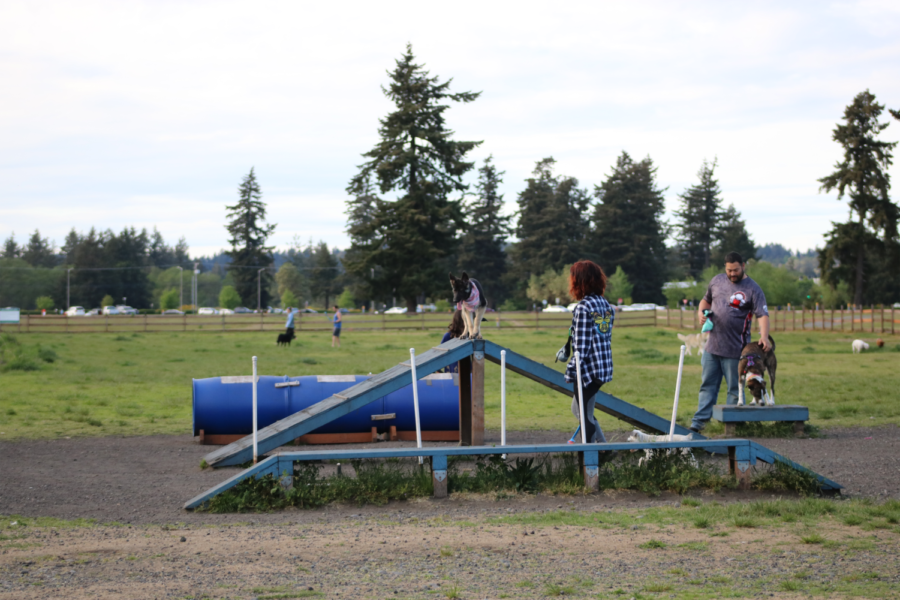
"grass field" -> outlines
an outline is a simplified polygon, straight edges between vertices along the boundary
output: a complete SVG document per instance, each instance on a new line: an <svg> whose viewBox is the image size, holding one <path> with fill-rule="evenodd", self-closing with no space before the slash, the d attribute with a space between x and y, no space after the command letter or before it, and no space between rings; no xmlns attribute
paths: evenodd
<svg viewBox="0 0 900 600"><path fill-rule="evenodd" d="M0 347L6 370L0 375L0 439L188 433L191 426L191 378L250 374L252 355L258 355L261 375L374 374L407 359L410 346L420 353L439 342L436 332L346 332L340 349L331 349L329 333L304 334L288 349L276 347L273 333L210 334L202 333L104 334L1 336ZM809 405L814 426L870 426L898 422L900 411L895 392L900 386L900 337L883 336L886 348L853 356L848 333L799 332L775 334L779 364L776 400L780 403ZM613 338L615 377L603 390L660 415L671 415L679 346L674 330L651 328L616 329ZM508 377L508 427L513 430L540 429L574 430L576 423L566 397L513 374ZM486 333L490 340L561 370L563 365L552 363L555 353L564 341L564 332L510 330ZM678 421L687 425L695 408L700 374L699 357L687 357ZM499 428L499 366L488 363L486 377L486 419L488 428ZM604 429L625 429L624 424L603 414L599 418Z"/></svg>

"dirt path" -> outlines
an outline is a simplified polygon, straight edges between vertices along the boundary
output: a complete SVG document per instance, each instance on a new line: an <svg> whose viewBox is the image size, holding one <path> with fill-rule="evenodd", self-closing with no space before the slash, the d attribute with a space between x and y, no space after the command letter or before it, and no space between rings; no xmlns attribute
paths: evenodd
<svg viewBox="0 0 900 600"><path fill-rule="evenodd" d="M181 510L185 501L230 476L233 470L200 470L200 460L212 447L197 445L190 436L152 436L131 438L88 438L0 443L0 514L95 519L100 522L117 522L134 524L219 523L247 521L246 515L219 515L197 514ZM892 426L869 429L829 429L821 439L764 439L760 443L844 485L849 496L900 498L900 428ZM509 507L503 502L464 501L452 499L440 506L438 512L503 511ZM510 432L509 443L546 443L568 438L567 433L548 431ZM331 507L292 515L291 520L337 518L360 511L354 508ZM670 501L669 496L654 500L639 493L608 496L603 503L621 503L624 507ZM516 504L517 509L541 510L559 504L558 498L534 496ZM410 503L411 509L428 515L432 503ZM595 497L572 498L580 506L589 507L597 503ZM257 521L284 522L281 515L256 515ZM487 432L488 444L500 441L497 432ZM376 514L384 509L371 507L362 510ZM742 500L746 496L734 493L727 496Z"/></svg>

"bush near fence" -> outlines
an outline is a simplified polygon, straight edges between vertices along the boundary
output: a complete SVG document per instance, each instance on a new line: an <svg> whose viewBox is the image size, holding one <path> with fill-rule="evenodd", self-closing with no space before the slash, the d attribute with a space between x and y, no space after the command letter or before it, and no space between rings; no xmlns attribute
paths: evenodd
<svg viewBox="0 0 900 600"><path fill-rule="evenodd" d="M111 333L192 331L199 332L239 332L280 331L284 329L285 316L278 314L214 315L144 315L130 316L121 315L95 316L22 315L19 324L0 324L0 332L31 333ZM895 308L820 310L770 310L770 332L816 330L867 333L894 333L899 315ZM344 315L343 326L345 330L445 330L452 315L445 313L424 313L393 315L349 313ZM491 330L524 328L533 329L565 329L571 325L571 313L498 312L487 314L481 328L487 338ZM615 328L648 326L700 330L695 310L668 310L619 311L616 316ZM333 325L328 314L300 314L295 319L296 332L331 331ZM754 329L759 329L754 320Z"/></svg>

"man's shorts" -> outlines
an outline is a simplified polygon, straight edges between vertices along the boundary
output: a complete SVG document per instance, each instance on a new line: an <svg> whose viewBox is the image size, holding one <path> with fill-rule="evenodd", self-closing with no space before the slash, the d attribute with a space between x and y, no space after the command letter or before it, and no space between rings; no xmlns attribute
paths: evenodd
<svg viewBox="0 0 900 600"><path fill-rule="evenodd" d="M333 337L340 337L341 332L341 328L334 328L333 333Z"/></svg>

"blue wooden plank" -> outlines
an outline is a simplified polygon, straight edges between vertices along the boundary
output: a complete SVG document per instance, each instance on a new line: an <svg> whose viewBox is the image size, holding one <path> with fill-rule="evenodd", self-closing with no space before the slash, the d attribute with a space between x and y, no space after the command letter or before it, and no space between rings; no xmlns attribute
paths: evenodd
<svg viewBox="0 0 900 600"><path fill-rule="evenodd" d="M236 485L247 478L261 476L274 471L279 472L281 458L277 456L272 456L246 469L188 501L184 506L185 509L193 509L210 500L211 498ZM292 465L292 460L287 462Z"/></svg>
<svg viewBox="0 0 900 600"><path fill-rule="evenodd" d="M809 412L808 407L796 405L756 406L715 405L713 409L713 418L722 422L730 423L772 421L809 421Z"/></svg>
<svg viewBox="0 0 900 600"><path fill-rule="evenodd" d="M407 361L307 408L257 431L258 453L264 454L382 397L410 384L411 369ZM474 347L471 341L454 339L417 357L417 378L422 378L445 367L471 355ZM206 455L205 460L211 466L217 467L237 465L252 459L252 434Z"/></svg>
<svg viewBox="0 0 900 600"><path fill-rule="evenodd" d="M571 395L575 392L573 385L566 382L563 373L484 339L485 356L494 363L500 364L500 351L506 350L507 368L515 372L564 394ZM600 390L596 397L596 408L620 420L647 431L662 434L669 434L670 421ZM686 435L692 431L676 423L675 434ZM706 439L702 435L694 433L695 439Z"/></svg>
<svg viewBox="0 0 900 600"><path fill-rule="evenodd" d="M756 458L770 464L774 464L778 462L782 463L794 469L814 476L822 486L822 489L828 491L838 491L844 488L843 486L787 458L774 452L767 448L755 442L751 442L750 447L751 453L755 454Z"/></svg>

